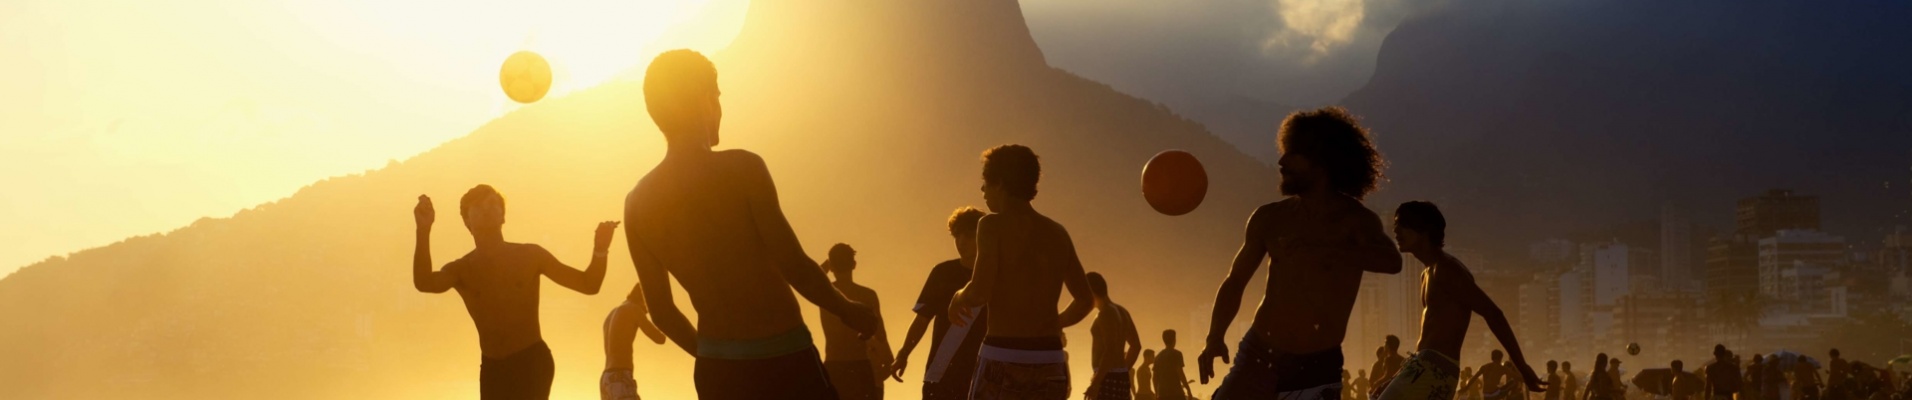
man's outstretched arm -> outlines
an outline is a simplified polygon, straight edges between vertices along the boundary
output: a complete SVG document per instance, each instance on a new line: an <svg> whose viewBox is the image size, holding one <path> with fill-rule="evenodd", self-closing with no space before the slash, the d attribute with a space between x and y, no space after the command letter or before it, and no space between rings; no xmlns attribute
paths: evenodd
<svg viewBox="0 0 1912 400"><path fill-rule="evenodd" d="M1482 317L1492 332L1506 350L1512 362L1530 391L1545 392L1546 384L1526 361L1524 355L1502 310L1473 282L1472 277L1468 275L1467 289L1462 292L1463 299L1469 307Z"/></svg>
<svg viewBox="0 0 1912 400"><path fill-rule="evenodd" d="M697 330L676 305L673 299L669 273L643 245L636 234L627 234L627 244L638 276L643 298L652 322L672 341L689 354L695 357L698 353Z"/></svg>
<svg viewBox="0 0 1912 400"><path fill-rule="evenodd" d="M798 239L782 211L773 179L762 159L754 154L741 151L725 152L736 155L749 180L746 184L749 207L759 235L771 260L776 266L776 270L791 287L807 300L838 317L847 325L867 337L876 333L880 321L873 310L849 300L832 286L818 264L804 252Z"/></svg>
<svg viewBox="0 0 1912 400"><path fill-rule="evenodd" d="M1201 382L1205 384L1214 376L1213 360L1218 357L1225 363L1230 362L1225 337L1228 327L1238 312L1245 289L1267 255L1266 243L1263 234L1270 223L1265 206L1251 215L1244 234L1244 241L1234 258L1229 272L1218 289L1213 307L1209 331L1205 341L1206 346L1198 357L1198 372Z"/></svg>
<svg viewBox="0 0 1912 400"><path fill-rule="evenodd" d="M579 271L560 262L548 252L539 247L541 261L539 267L540 272L559 285L587 295L594 295L600 291L602 282L605 276L609 245L619 222L613 221L603 221L596 228L591 261L585 271Z"/></svg>
<svg viewBox="0 0 1912 400"><path fill-rule="evenodd" d="M932 315L919 313L913 320L906 333L905 340L897 353L888 374L897 381L902 383L902 376L906 369L909 356L922 338L933 319Z"/></svg>
<svg viewBox="0 0 1912 400"><path fill-rule="evenodd" d="M420 195L414 210L416 233L413 267L413 277L415 289L421 292L434 293L442 293L453 288L457 281L455 273L448 270L433 271L430 249L430 230L435 218L435 211L428 196Z"/></svg>
<svg viewBox="0 0 1912 400"><path fill-rule="evenodd" d="M994 214L982 216L978 221L976 256L971 278L965 287L957 291L949 302L947 315L951 324L955 326L967 326L974 317L973 308L985 306L992 295L996 277L1001 266L1001 236L999 218ZM1073 299L1070 307L1074 307Z"/></svg>

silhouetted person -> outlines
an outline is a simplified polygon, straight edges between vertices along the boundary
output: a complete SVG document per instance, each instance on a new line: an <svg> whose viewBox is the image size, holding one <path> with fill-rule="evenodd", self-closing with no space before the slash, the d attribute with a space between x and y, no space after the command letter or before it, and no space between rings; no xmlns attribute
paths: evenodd
<svg viewBox="0 0 1912 400"><path fill-rule="evenodd" d="M1402 203L1395 212L1394 229L1400 250L1410 254L1427 267L1422 276L1422 330L1416 352L1407 362L1381 398L1392 399L1426 398L1429 393L1451 392L1457 383L1458 362L1454 355L1460 354L1471 319L1476 314L1480 315L1511 357L1510 363L1502 363L1502 350L1491 351L1491 361L1475 372L1483 377L1484 399L1501 400L1516 397L1520 385L1508 378L1518 372L1528 390L1536 392L1545 391L1546 385L1526 361L1504 313L1479 287L1467 267L1456 258L1444 251L1446 220L1433 203L1417 202Z"/></svg>
<svg viewBox="0 0 1912 400"><path fill-rule="evenodd" d="M1369 380L1372 384L1367 394L1377 398L1406 360L1399 355L1400 339L1394 335L1386 335L1383 346L1376 349L1376 360L1372 367L1375 372L1374 379Z"/></svg>
<svg viewBox="0 0 1912 400"><path fill-rule="evenodd" d="M1762 397L1769 400L1791 400L1791 391L1783 367L1783 363L1780 356L1776 354L1768 357L1762 369L1762 377L1761 382L1763 386L1761 392Z"/></svg>
<svg viewBox="0 0 1912 400"><path fill-rule="evenodd" d="M1462 399L1480 399L1479 380L1472 367L1463 367L1460 375L1462 379L1459 384L1459 389L1456 397Z"/></svg>
<svg viewBox="0 0 1912 400"><path fill-rule="evenodd" d="M1091 325L1091 350L1093 373L1090 386L1085 396L1089 400L1108 399L1131 399L1132 379L1131 369L1140 353L1142 345L1134 323L1126 309L1111 300L1106 279L1099 272L1090 272L1085 275L1090 290L1095 296L1097 314Z"/></svg>
<svg viewBox="0 0 1912 400"><path fill-rule="evenodd" d="M1670 365L1673 373L1667 380L1666 385L1669 389L1670 396L1672 400L1693 400L1693 391L1687 388L1695 385L1691 382L1686 381L1689 379L1683 369L1684 365L1682 361L1678 360L1673 360Z"/></svg>
<svg viewBox="0 0 1912 400"><path fill-rule="evenodd" d="M608 314L604 323L605 357L605 369L600 378L600 394L602 400L638 400L637 384L634 377L633 342L640 331L656 344L663 344L666 338L645 316L646 310L641 287L633 287L623 303Z"/></svg>
<svg viewBox="0 0 1912 400"><path fill-rule="evenodd" d="M1582 393L1579 392L1580 386L1580 380L1576 373L1572 371L1572 365L1570 361L1561 361L1562 389L1562 398L1572 400L1581 398Z"/></svg>
<svg viewBox="0 0 1912 400"><path fill-rule="evenodd" d="M1544 396L1544 400L1561 400L1563 385L1562 379L1558 371L1559 363L1553 360L1549 360L1546 364L1548 373L1546 390Z"/></svg>
<svg viewBox="0 0 1912 400"><path fill-rule="evenodd" d="M1402 259L1383 230L1379 217L1361 204L1361 199L1376 188L1384 162L1366 134L1347 111L1333 107L1290 114L1279 129L1281 192L1291 197L1258 207L1248 219L1243 243L1217 293L1205 346L1198 358L1199 375L1204 383L1214 376L1213 359L1229 362L1225 334L1240 307L1242 295L1264 259L1271 259L1264 298L1239 346L1234 364L1212 397L1218 400L1271 398L1332 399L1340 392L1337 376L1344 363L1340 348L1363 272L1399 273Z"/></svg>
<svg viewBox="0 0 1912 400"><path fill-rule="evenodd" d="M1852 370L1851 363L1841 357L1839 350L1835 348L1829 351L1829 367L1826 379L1826 391L1823 397L1827 400L1845 400L1849 399L1847 383L1851 380Z"/></svg>
<svg viewBox="0 0 1912 400"><path fill-rule="evenodd" d="M555 364L548 346L543 342L539 322L539 280L542 275L564 287L589 295L598 292L605 274L606 252L618 222L602 222L596 228L593 257L584 272L567 266L537 244L506 242L501 233L505 217L504 198L489 185L478 185L467 192L460 201L460 216L473 237L476 248L437 271L432 270L429 240L435 213L429 196L420 195L414 211L417 233L413 265L414 287L421 292L440 293L456 288L477 328L482 354L480 370L480 396L484 399L548 399Z"/></svg>
<svg viewBox="0 0 1912 400"><path fill-rule="evenodd" d="M835 399L837 395L826 374L791 289L865 335L877 332L875 312L844 297L832 287L816 262L806 255L779 205L776 187L762 158L743 150L713 151L722 114L714 65L699 53L677 49L659 55L648 67L643 85L648 112L664 135L668 146L664 157L631 191L625 202L628 245L654 322L678 346L697 358L693 374L700 399ZM670 283L673 276L686 292L700 319L694 327L677 307Z"/></svg>
<svg viewBox="0 0 1912 400"><path fill-rule="evenodd" d="M887 377L892 355L879 317L876 332L865 339L834 314L824 311L819 316L825 338L825 367L842 400L883 399L883 380ZM881 309L876 291L854 282L854 272L858 267L855 250L850 245L838 243L829 250L829 258L822 264L836 278L832 285L848 299L875 309Z"/></svg>
<svg viewBox="0 0 1912 400"><path fill-rule="evenodd" d="M1141 364L1137 367L1135 377L1135 400L1157 400L1153 388L1153 374L1152 370L1156 359L1156 351L1152 350L1143 350Z"/></svg>
<svg viewBox="0 0 1912 400"><path fill-rule="evenodd" d="M1733 400L1741 392L1743 385L1742 374L1737 361L1730 352L1721 344L1716 344L1713 350L1714 359L1703 368L1706 378L1704 379L1705 387L1703 391L1708 396L1707 400Z"/></svg>
<svg viewBox="0 0 1912 400"><path fill-rule="evenodd" d="M1354 386L1349 391L1349 395L1348 399L1355 400L1362 400L1369 397L1367 390L1371 385L1370 378L1366 370L1357 370L1355 379L1353 380Z"/></svg>
<svg viewBox="0 0 1912 400"><path fill-rule="evenodd" d="M968 283L972 275L976 252L976 232L978 223L985 213L979 210L965 206L954 211L947 221L947 228L952 236L959 257L935 265L931 270L912 309L917 314L896 357L889 374L900 382L907 365L909 356L932 323L934 328L929 349L928 365L945 352L954 352L939 376L931 376L926 367L922 395L924 400L967 399L977 356L987 327L986 310L977 316L955 348L943 348L945 337L951 330L951 321L948 311L951 298Z"/></svg>
<svg viewBox="0 0 1912 400"><path fill-rule="evenodd" d="M1594 368L1585 388L1584 400L1612 400L1616 398L1613 392L1615 387L1614 379L1608 370L1609 360L1607 354L1601 353L1596 356Z"/></svg>
<svg viewBox="0 0 1912 400"><path fill-rule="evenodd" d="M1156 362L1154 366L1154 379L1153 384L1158 400L1180 400L1187 399L1189 391L1184 369L1186 359L1179 350L1175 349L1176 339L1176 332L1172 329L1163 331L1164 349L1158 353Z"/></svg>
<svg viewBox="0 0 1912 400"><path fill-rule="evenodd" d="M1610 358L1609 365L1608 376L1612 385L1612 390L1611 394L1614 399L1625 399L1627 392L1627 386L1623 378L1622 371L1620 367L1622 360L1615 358Z"/></svg>
<svg viewBox="0 0 1912 400"><path fill-rule="evenodd" d="M1756 353L1752 356L1751 361L1744 373L1743 385L1741 391L1740 400L1765 400L1765 361L1762 355Z"/></svg>
<svg viewBox="0 0 1912 400"><path fill-rule="evenodd" d="M1799 361L1795 362L1792 372L1792 400L1820 400L1822 386L1817 367L1808 362L1801 356Z"/></svg>
<svg viewBox="0 0 1912 400"><path fill-rule="evenodd" d="M1095 305L1069 233L1062 225L1037 212L1030 203L1037 193L1040 165L1035 152L1021 145L1002 145L983 152L983 196L992 213L980 219L977 233L978 249L976 267L969 284L955 295L949 309L957 324L966 324L975 313L973 307L987 307L989 323L971 390L971 399L1064 399L1070 395L1069 373L1061 329L1081 322ZM1065 286L1072 296L1069 305L1058 313L1057 306Z"/></svg>

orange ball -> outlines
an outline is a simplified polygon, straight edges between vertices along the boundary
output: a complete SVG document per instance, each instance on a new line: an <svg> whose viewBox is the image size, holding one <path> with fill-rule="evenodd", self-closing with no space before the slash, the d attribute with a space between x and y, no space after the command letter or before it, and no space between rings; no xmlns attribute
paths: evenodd
<svg viewBox="0 0 1912 400"><path fill-rule="evenodd" d="M1183 215L1196 209L1204 200L1208 184L1208 179L1205 171L1199 160L1189 153L1181 150L1168 150L1157 154L1144 166L1141 185L1144 198L1157 212L1172 216Z"/></svg>

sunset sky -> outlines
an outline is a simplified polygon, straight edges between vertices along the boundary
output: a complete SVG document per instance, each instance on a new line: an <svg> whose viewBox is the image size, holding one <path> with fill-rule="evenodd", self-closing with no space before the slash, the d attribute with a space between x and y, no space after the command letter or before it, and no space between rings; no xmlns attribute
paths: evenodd
<svg viewBox="0 0 1912 400"><path fill-rule="evenodd" d="M742 22L747 0L370 1L196 0L153 2L114 0L20 0L0 5L0 50L11 61L0 65L0 139L0 185L0 242L0 275L41 259L111 243L130 236L167 232L203 217L218 217L293 194L299 187L327 177L360 172L415 155L515 108L496 86L497 66L506 55L519 50L536 50L552 61L557 77L549 99L612 79L634 79L637 68L659 50L686 47L715 52L729 42ZM1176 107L1236 96L1255 96L1289 104L1330 103L1365 82L1381 39L1409 9L1393 0L1179 2L1039 0L1022 2L1032 30L1053 65L1111 83L1120 89Z"/></svg>

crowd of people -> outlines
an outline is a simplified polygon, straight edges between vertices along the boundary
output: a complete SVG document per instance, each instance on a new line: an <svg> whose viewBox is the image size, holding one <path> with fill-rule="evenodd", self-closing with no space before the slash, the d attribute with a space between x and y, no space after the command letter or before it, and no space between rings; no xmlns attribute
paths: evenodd
<svg viewBox="0 0 1912 400"><path fill-rule="evenodd" d="M1830 362L1822 363L1811 357L1783 351L1772 354L1753 354L1748 360L1720 345L1715 345L1713 359L1689 371L1682 360L1673 360L1667 368L1644 369L1628 375L1620 367L1621 361L1604 353L1597 354L1592 372L1585 374L1574 372L1570 361L1547 360L1546 389L1537 395L1521 391L1517 381L1502 379L1518 368L1503 360L1499 349L1493 352L1488 363L1476 368L1463 368L1456 391L1443 398L1465 400L1531 399L1537 396L1545 400L1615 400L1630 399L1681 400L1902 400L1912 398L1912 373L1845 359L1836 348L1828 352ZM1388 380L1386 372L1371 377L1367 369L1343 371L1343 400L1371 400L1379 397L1370 389ZM1392 371L1402 358L1397 353L1398 339L1390 334L1385 345L1378 349L1374 371Z"/></svg>
<svg viewBox="0 0 1912 400"><path fill-rule="evenodd" d="M810 258L784 215L766 161L745 150L716 150L722 113L714 63L695 51L677 50L660 54L646 70L643 87L647 111L667 142L666 156L627 194L622 225L639 283L605 321L606 366L599 379L603 399L638 399L631 345L640 330L657 343L671 342L695 359L693 384L699 399L880 400L885 379L903 381L913 352L930 336L920 387L924 399L1066 399L1075 394L1063 330L1091 318L1091 366L1085 398L1103 400L1196 398L1190 385L1217 377L1213 361L1232 363L1209 398L1218 400L1455 399L1504 400L1543 392L1548 400L1572 397L1599 400L1626 398L1618 361L1599 356L1584 384L1567 363L1549 364L1544 380L1527 362L1502 310L1478 287L1469 268L1444 250L1446 219L1434 203L1401 203L1392 214L1392 232L1361 201L1378 187L1385 162L1356 117L1337 106L1289 114L1278 131L1280 199L1250 213L1240 248L1216 293L1211 322L1194 358L1198 377L1189 379L1175 330L1162 331L1162 349L1145 351L1132 314L1116 301L1106 276L1085 270L1067 228L1034 208L1042 166L1033 148L1011 144L989 148L981 156L981 196L987 210L961 206L944 222L957 257L929 268L900 348L893 352L880 315L879 293L855 281L856 250L848 244L833 245L822 263ZM429 197L420 196L414 213L418 233L413 262L414 287L424 292L458 291L477 329L482 352L479 386L484 399L544 399L549 395L555 365L538 326L539 279L545 278L589 296L603 284L608 247L620 221L599 224L589 265L582 271L566 265L538 245L506 242L504 196L490 186L478 185L461 198L459 213L477 248L441 268L433 269L429 241L435 214ZM1678 400L1702 393L1762 400L1881 399L1895 381L1870 367L1834 358L1825 384L1797 358L1754 357L1747 366L1721 348L1718 359L1690 377L1676 364L1664 387L1701 388L1668 394ZM1364 273L1400 274L1405 253L1422 263L1422 324L1415 351L1402 357L1399 339L1390 336L1371 369L1348 374L1341 346ZM1502 345L1480 369L1460 368L1458 359L1471 319L1479 314ZM1267 262L1264 297L1232 354L1225 334L1238 313L1246 287ZM802 316L798 296L821 309L821 352ZM672 280L686 293L698 319L693 323L677 305Z"/></svg>

